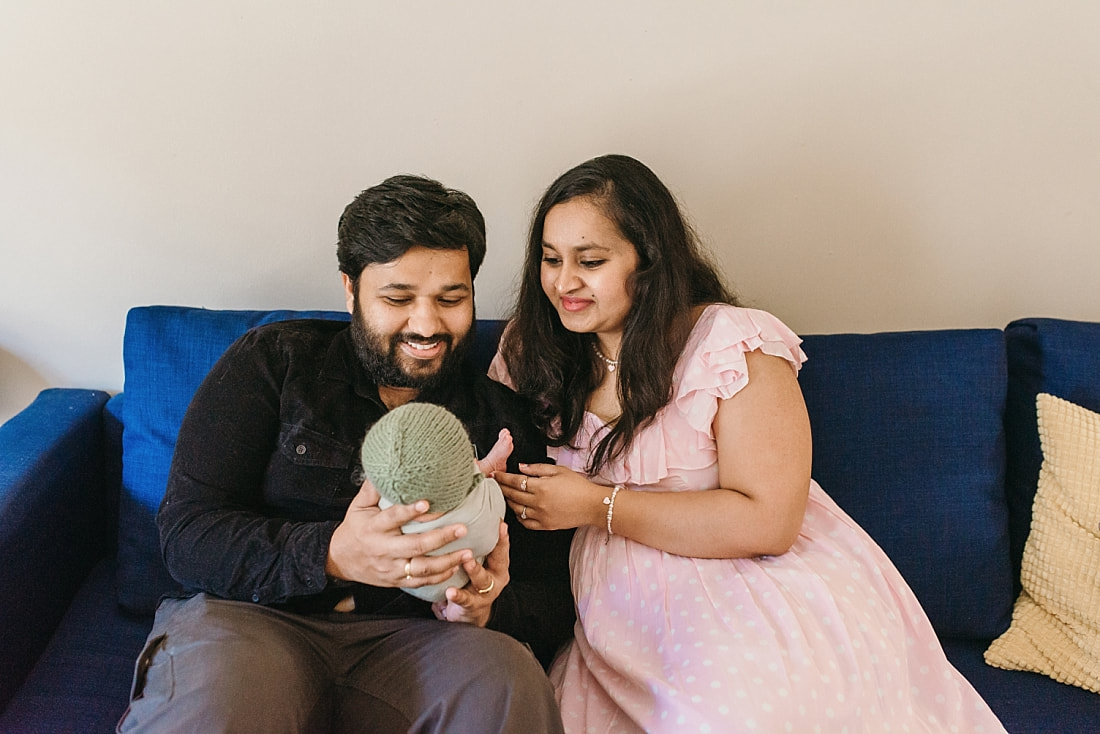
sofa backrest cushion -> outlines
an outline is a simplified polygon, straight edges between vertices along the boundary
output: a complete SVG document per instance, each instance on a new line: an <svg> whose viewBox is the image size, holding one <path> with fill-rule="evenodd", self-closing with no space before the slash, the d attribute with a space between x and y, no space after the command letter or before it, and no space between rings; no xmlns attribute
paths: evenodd
<svg viewBox="0 0 1100 734"><path fill-rule="evenodd" d="M1036 395L1045 392L1095 412L1100 412L1100 323L1035 318L1014 321L1005 328L1008 366L1008 384L1005 420L1006 424L1007 466L1006 487L1010 516L1011 555L1017 579L1024 546L1030 530L1031 514L1042 458L1037 422Z"/></svg>
<svg viewBox="0 0 1100 734"><path fill-rule="evenodd" d="M174 306L135 307L128 314L124 339L123 464L119 507L118 592L120 605L134 612L151 613L161 596L179 589L162 562L155 516L165 489L178 430L192 396L212 366L233 341L253 327L272 322L299 318L350 319L345 311L233 311ZM484 370L494 354L504 322L482 319L478 323L470 359Z"/></svg>
<svg viewBox="0 0 1100 734"><path fill-rule="evenodd" d="M814 444L813 473L816 480L882 547L911 586L940 636L989 639L1007 629L1014 597L1008 549L1008 524L1004 488L1004 447L1002 418L1006 381L1003 331L978 329L848 335L806 336L803 347L809 358L799 376L812 424Z"/></svg>
<svg viewBox="0 0 1100 734"><path fill-rule="evenodd" d="M118 588L120 605L134 612L152 612L160 596L178 588L163 565L155 516L166 485L177 433L191 398L206 374L229 345L251 328L265 323L296 318L349 319L346 312L229 311L170 306L135 307L128 312L124 338L123 470L119 509Z"/></svg>

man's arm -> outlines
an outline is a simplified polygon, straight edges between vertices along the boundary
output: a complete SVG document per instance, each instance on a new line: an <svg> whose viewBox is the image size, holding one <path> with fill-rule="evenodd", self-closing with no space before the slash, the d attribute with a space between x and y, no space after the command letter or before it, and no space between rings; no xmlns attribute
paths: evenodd
<svg viewBox="0 0 1100 734"><path fill-rule="evenodd" d="M251 331L229 348L198 389L182 422L164 498L157 519L165 562L172 575L185 586L228 598L269 604L320 592L326 585L324 567L328 543L339 520L328 518L293 519L265 514L264 486L273 454L277 452L280 433L280 400L286 368L277 345Z"/></svg>

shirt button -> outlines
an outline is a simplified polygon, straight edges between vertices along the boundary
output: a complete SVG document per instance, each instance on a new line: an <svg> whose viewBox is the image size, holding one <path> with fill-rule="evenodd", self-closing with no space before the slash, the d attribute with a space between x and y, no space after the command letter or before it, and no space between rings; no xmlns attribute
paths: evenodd
<svg viewBox="0 0 1100 734"><path fill-rule="evenodd" d="M296 448L296 453L299 455L304 455L307 451L307 447L303 444L299 444Z"/></svg>
<svg viewBox="0 0 1100 734"><path fill-rule="evenodd" d="M260 600L260 596L258 593L254 593L251 598L253 602L257 602L257 604Z"/></svg>

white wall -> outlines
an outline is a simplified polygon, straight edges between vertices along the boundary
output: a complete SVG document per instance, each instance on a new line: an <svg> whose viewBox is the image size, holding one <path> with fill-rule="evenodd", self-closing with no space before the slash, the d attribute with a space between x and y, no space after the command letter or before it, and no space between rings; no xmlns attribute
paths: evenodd
<svg viewBox="0 0 1100 734"><path fill-rule="evenodd" d="M1094 2L880 2L873 0L818 2L371 2L367 0L170 2L35 0L0 4L0 420L14 413L45 386L122 388L121 343L125 312L134 304L171 303L223 308L342 307L333 247L337 215L356 192L396 172L426 173L474 195L489 221L490 255L479 282L479 314L498 317L507 310L530 209L551 178L577 162L605 152L627 152L650 164L680 197L736 288L752 303L774 311L801 333L1000 325L1031 314L1100 321L1100 42L1100 5Z"/></svg>

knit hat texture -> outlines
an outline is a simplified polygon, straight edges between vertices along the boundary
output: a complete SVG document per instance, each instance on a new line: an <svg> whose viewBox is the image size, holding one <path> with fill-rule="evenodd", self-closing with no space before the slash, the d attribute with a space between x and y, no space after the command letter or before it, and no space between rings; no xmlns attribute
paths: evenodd
<svg viewBox="0 0 1100 734"><path fill-rule="evenodd" d="M443 407L428 403L411 402L391 410L371 427L363 442L361 456L364 472L382 497L395 504L409 504L422 499L429 500L431 512L446 512L459 505L483 477L475 466L476 457L467 432L457 417Z"/></svg>

